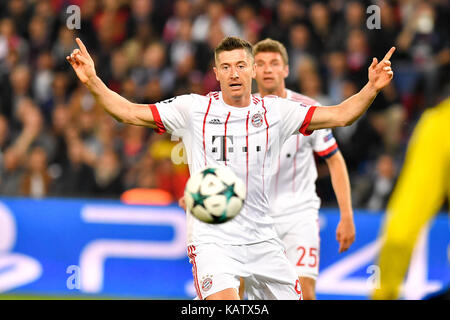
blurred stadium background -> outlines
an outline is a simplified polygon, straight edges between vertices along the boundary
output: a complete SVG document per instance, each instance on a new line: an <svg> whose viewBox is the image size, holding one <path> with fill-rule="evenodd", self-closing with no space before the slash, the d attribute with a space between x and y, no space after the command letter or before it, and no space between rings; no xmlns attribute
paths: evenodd
<svg viewBox="0 0 450 320"><path fill-rule="evenodd" d="M351 180L357 240L348 252L339 255L334 233L339 217L327 167L318 158L317 190L322 200L320 270L317 291L318 299L366 299L378 279L373 263L380 246L377 238L387 202L397 179L412 130L423 112L449 96L450 29L448 22L450 8L446 0L425 1L415 0L380 1L236 0L5 0L0 2L0 298L47 297L190 299L194 296L191 271L184 245L184 212L175 205L189 176L186 164L172 162L172 154L179 152L179 142L166 135L159 136L146 128L122 125L103 112L76 78L65 58L75 47L75 35L82 39L94 57L100 78L112 89L131 100L142 103L150 103L186 93L204 94L219 89L212 70L214 48L225 35L237 35L254 43L267 37L281 41L288 49L291 71L287 83L289 88L314 98L323 104L335 104L357 92L367 80L367 68L373 56L381 58L393 44L398 48L391 60L396 74L393 83L379 94L370 110L353 125L334 132L347 163ZM447 247L450 239L447 201L434 221L426 227L418 243L405 284L404 299L423 299L449 285L450 277ZM369 29L367 8L374 4L379 6L381 29ZM80 7L80 29L70 30L67 24L74 12L66 9L72 5ZM435 139L450 139L449 135Z"/></svg>

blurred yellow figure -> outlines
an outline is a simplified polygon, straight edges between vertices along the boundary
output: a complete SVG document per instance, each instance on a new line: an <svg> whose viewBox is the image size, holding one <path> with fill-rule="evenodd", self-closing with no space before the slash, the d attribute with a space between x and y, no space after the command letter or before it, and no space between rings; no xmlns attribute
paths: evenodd
<svg viewBox="0 0 450 320"><path fill-rule="evenodd" d="M403 168L396 186L387 207L387 217L382 232L383 242L379 257L378 264L380 268L380 287L373 292L372 299L398 299L402 282L410 262L412 252L419 234L422 229L434 216L442 206L446 197L450 198L450 98L446 98L443 102L423 114L416 127L410 140Z"/></svg>

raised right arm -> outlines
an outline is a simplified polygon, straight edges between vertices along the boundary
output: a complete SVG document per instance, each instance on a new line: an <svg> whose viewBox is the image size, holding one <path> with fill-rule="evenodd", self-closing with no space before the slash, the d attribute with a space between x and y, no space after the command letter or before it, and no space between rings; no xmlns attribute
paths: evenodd
<svg viewBox="0 0 450 320"><path fill-rule="evenodd" d="M314 112L307 130L310 131L318 129L348 126L355 122L370 106L380 90L389 84L393 77L393 72L391 68L391 64L390 59L396 48L392 47L385 56L381 62L374 58L371 65L368 70L368 83L356 94L335 106L323 107L317 107Z"/></svg>
<svg viewBox="0 0 450 320"><path fill-rule="evenodd" d="M85 46L79 38L75 38L80 49L75 49L70 56L65 57L73 68L81 82L87 87L92 94L98 104L102 106L104 110L120 122L153 128L157 127L151 111L147 105L132 103L107 87L104 83L96 74L94 63Z"/></svg>

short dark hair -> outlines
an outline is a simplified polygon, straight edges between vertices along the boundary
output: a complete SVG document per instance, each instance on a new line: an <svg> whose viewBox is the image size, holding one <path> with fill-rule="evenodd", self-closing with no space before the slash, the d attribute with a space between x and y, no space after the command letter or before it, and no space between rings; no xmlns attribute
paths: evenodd
<svg viewBox="0 0 450 320"><path fill-rule="evenodd" d="M231 51L237 49L244 49L253 60L253 54L252 45L247 41L243 39L236 37L226 37L219 43L215 49L214 53L215 57L215 61L217 61L218 55L222 52L227 51Z"/></svg>
<svg viewBox="0 0 450 320"><path fill-rule="evenodd" d="M288 65L288 56L287 51L285 47L281 42L274 40L270 38L267 38L263 40L256 43L253 49L253 54L255 57L257 53L264 52L273 52L278 53L280 54L285 65Z"/></svg>

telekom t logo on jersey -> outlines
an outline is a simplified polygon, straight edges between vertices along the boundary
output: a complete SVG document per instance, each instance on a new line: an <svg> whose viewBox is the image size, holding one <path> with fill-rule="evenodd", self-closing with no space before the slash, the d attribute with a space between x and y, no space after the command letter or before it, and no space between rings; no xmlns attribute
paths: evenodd
<svg viewBox="0 0 450 320"><path fill-rule="evenodd" d="M231 153L235 152L235 149L233 145L233 136L217 135L213 135L212 138L212 142L213 146L211 150L213 154L218 154L219 156L220 157L215 160L220 161L227 161L231 160L226 157L227 153ZM243 146L240 150L244 153L248 152L247 147L248 146ZM257 145L256 147L256 151L259 152L261 151L261 146Z"/></svg>

